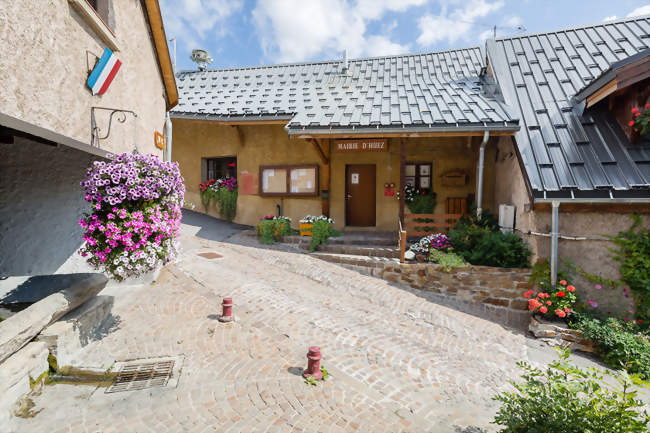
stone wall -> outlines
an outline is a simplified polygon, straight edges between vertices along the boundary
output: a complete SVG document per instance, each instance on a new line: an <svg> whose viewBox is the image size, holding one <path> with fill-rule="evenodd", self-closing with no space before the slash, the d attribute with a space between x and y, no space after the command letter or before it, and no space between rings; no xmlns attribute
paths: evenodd
<svg viewBox="0 0 650 433"><path fill-rule="evenodd" d="M502 324L523 330L527 329L530 322L530 314L527 309L527 303L522 294L533 286L528 282L531 274L530 269L502 268L479 266L470 266L453 268L448 272L443 270L439 265L431 263L401 264L393 259L380 259L367 257L339 256L328 260L364 274L381 278L396 284L428 292L422 296L434 302Z"/></svg>

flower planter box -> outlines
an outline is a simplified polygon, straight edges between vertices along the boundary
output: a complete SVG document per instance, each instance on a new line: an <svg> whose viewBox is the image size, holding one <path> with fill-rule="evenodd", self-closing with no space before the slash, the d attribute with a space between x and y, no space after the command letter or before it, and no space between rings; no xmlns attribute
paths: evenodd
<svg viewBox="0 0 650 433"><path fill-rule="evenodd" d="M538 339L552 346L564 347L568 347L572 350L577 350L592 353L595 351L593 342L583 336L582 332L578 330L569 328L566 323L559 321L550 321L538 316L532 316L529 325L529 331Z"/></svg>
<svg viewBox="0 0 650 433"><path fill-rule="evenodd" d="M299 226L300 236L312 236L312 232L313 224L311 223L300 223Z"/></svg>

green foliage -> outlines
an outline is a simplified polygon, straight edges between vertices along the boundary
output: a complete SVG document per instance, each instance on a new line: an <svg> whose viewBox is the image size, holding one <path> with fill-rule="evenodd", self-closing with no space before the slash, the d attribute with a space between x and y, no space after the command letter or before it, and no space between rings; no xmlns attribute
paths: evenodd
<svg viewBox="0 0 650 433"><path fill-rule="evenodd" d="M320 370L321 372L323 376L322 375L322 380L327 380L329 377L330 376L328 370L327 370L322 366L321 365Z"/></svg>
<svg viewBox="0 0 650 433"><path fill-rule="evenodd" d="M310 376L304 378L305 383L312 386L316 386L318 385L318 381L314 378Z"/></svg>
<svg viewBox="0 0 650 433"><path fill-rule="evenodd" d="M444 252L434 249L430 249L428 260L432 262L436 263L440 265L443 271L448 272L453 268L458 267L466 266L469 264L460 255L450 252Z"/></svg>
<svg viewBox="0 0 650 433"><path fill-rule="evenodd" d="M595 343L604 362L614 368L623 368L630 373L636 373L646 380L650 380L650 337L647 326L645 324L645 332L641 330L641 325L635 321L622 322L614 318L609 318L605 320L600 320L581 313L575 313L570 323L571 327L582 331L584 335Z"/></svg>
<svg viewBox="0 0 650 433"><path fill-rule="evenodd" d="M237 209L238 189L231 191L225 188L221 188L214 194L214 198L218 206L221 217L227 221L231 221L235 218ZM202 199L203 202L203 196Z"/></svg>
<svg viewBox="0 0 650 433"><path fill-rule="evenodd" d="M259 223L260 229L259 228L261 238L261 242L268 245L273 244L276 240L275 234L277 221L278 220L264 219Z"/></svg>
<svg viewBox="0 0 650 433"><path fill-rule="evenodd" d="M484 212L481 219L473 215L460 221L450 230L448 235L456 253L460 255L468 262L474 265L494 266L498 267L517 268L529 267L529 257L531 253L524 241L515 234L501 232L495 218L488 212Z"/></svg>
<svg viewBox="0 0 650 433"><path fill-rule="evenodd" d="M258 234L261 238L262 243L270 245L277 241L281 241L283 236L292 234L296 231L290 228L291 219L283 216L273 217L269 215L260 220L258 224Z"/></svg>
<svg viewBox="0 0 650 433"><path fill-rule="evenodd" d="M544 259L540 259L533 265L531 275L529 282L543 290L547 290L551 289L551 266L548 260ZM570 270L558 268L558 281L565 280L567 284L571 284L572 275Z"/></svg>
<svg viewBox="0 0 650 433"><path fill-rule="evenodd" d="M631 227L625 232L620 232L616 237L609 237L617 247L609 250L613 253L613 258L620 263L620 272L622 277L622 281L632 289L637 305L637 316L641 317L647 321L650 320L650 231L646 228L641 227L642 221L638 215L632 215L633 223Z"/></svg>
<svg viewBox="0 0 650 433"><path fill-rule="evenodd" d="M432 214L435 208L436 202L436 196L434 192L430 194L422 195L418 195L414 196L411 202L407 202L406 205L412 214Z"/></svg>
<svg viewBox="0 0 650 433"><path fill-rule="evenodd" d="M312 252L316 250L318 246L322 244L326 244L329 237L333 235L332 224L325 220L318 220L313 223L312 232L312 236L310 246L310 251Z"/></svg>
<svg viewBox="0 0 650 433"><path fill-rule="evenodd" d="M521 383L511 382L516 391L500 393L493 399L502 403L492 423L506 427L500 431L506 433L625 433L647 432L650 421L647 411L640 411L644 404L638 397L636 386L645 385L641 380L624 372L613 374L608 372L602 373L595 369L582 370L568 362L569 351L560 351L560 360L553 362L544 370L535 368L525 362L516 363L524 371ZM608 385L603 382L605 376L613 378L617 385Z"/></svg>

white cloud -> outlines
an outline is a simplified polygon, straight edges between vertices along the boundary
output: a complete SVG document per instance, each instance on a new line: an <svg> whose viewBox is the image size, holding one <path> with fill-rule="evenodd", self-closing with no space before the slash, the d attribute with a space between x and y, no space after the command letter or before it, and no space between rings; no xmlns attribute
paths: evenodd
<svg viewBox="0 0 650 433"><path fill-rule="evenodd" d="M610 16L606 17L602 20L605 21L612 21L617 19L617 16L615 15Z"/></svg>
<svg viewBox="0 0 650 433"><path fill-rule="evenodd" d="M418 20L418 26L420 30L420 35L417 40L418 44L422 46L431 46L438 42L445 40L452 44L461 39L467 40L470 35L470 31L475 28L474 22L479 19L488 15L500 9L504 6L504 0L498 0L491 2L488 0L470 0L460 7L453 9L449 14L447 5L442 7L440 15L425 15ZM481 36L486 36L484 31Z"/></svg>
<svg viewBox="0 0 650 433"><path fill-rule="evenodd" d="M285 62L311 59L324 54L330 56L340 56L343 49L347 49L349 56L396 54L408 51L409 47L390 40L390 26L379 35L366 33L368 24L381 19L387 12L400 13L412 7L423 5L427 0L277 0L272 2L267 0L259 0L251 15L265 56L273 61Z"/></svg>
<svg viewBox="0 0 650 433"><path fill-rule="evenodd" d="M226 22L230 16L242 8L243 0L161 0L161 8L164 20L167 36L176 38L178 42L188 50L196 48L206 48L202 45L208 40L212 42L228 33Z"/></svg>
<svg viewBox="0 0 650 433"><path fill-rule="evenodd" d="M645 15L650 15L650 4L648 4L635 9L626 16L629 17L640 16Z"/></svg>

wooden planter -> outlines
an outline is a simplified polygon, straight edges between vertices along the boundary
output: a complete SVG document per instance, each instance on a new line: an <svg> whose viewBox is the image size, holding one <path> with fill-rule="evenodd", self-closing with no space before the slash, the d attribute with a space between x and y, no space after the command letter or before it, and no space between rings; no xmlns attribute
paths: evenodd
<svg viewBox="0 0 650 433"><path fill-rule="evenodd" d="M311 223L301 223L299 224L300 236L312 236L312 232L313 224Z"/></svg>

